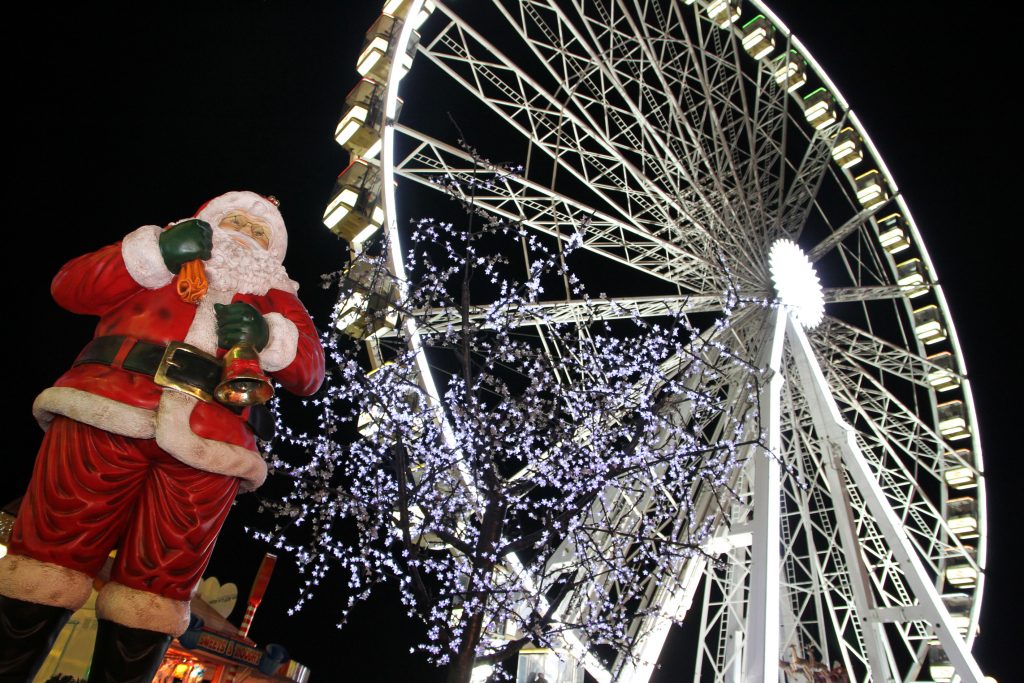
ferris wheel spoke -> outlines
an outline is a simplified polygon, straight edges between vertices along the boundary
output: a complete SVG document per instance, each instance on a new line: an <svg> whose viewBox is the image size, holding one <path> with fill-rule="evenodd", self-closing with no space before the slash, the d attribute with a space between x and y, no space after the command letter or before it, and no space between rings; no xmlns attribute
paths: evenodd
<svg viewBox="0 0 1024 683"><path fill-rule="evenodd" d="M643 604L664 606L661 614L648 614L640 619L634 619L629 630L637 655L634 660L620 656L613 667L620 681L648 680L656 667L656 663L672 623L682 621L689 612L709 561L704 556L694 556L684 562L678 582L681 590L673 591L667 587L665 581L653 576L648 580Z"/></svg>
<svg viewBox="0 0 1024 683"><path fill-rule="evenodd" d="M634 652L642 653L640 657L632 657L624 652L618 653L610 669L619 681L647 680L654 667L654 658L661 647L671 621L682 617L690 607L706 564L702 556L696 555L680 563L678 568L679 584L666 583L661 575L650 575L634 593L642 597L634 615L630 617L627 632L634 643ZM711 487L697 480L690 494L677 501L680 506L687 506L692 512L692 523L676 522L665 533L666 540L685 544L691 528L710 524L715 536L724 522L722 500ZM640 491L625 505L620 504L624 499L619 491L608 491L604 502L588 513L602 519L596 527L628 529L647 513L645 508L655 504L658 499ZM732 410L743 415L746 389L742 382L733 382L717 373L711 373L711 385L703 375L693 375L686 380L690 389L709 396L723 395L722 410ZM583 580L579 577L574 580L580 587L566 600L575 605L565 619L579 618L587 602L585 597L595 590L604 591L609 588L593 581L613 581L614 575L608 574ZM704 357L708 365L714 366L722 350L709 342L715 335L709 330L703 335L704 339L691 353ZM567 541L553 555L549 567L556 568L579 551L575 544ZM707 433L711 442L717 439L727 422L720 421L713 425L691 425L694 434ZM685 421L690 419L689 405L685 403L678 408L682 411L678 419Z"/></svg>
<svg viewBox="0 0 1024 683"><path fill-rule="evenodd" d="M754 114L747 107L742 71L734 61L739 57L734 48L732 56L715 59L713 68L704 60L697 60L692 48L683 55L675 41L665 39L677 28L685 32L685 24L679 14L662 12L660 6L648 3L644 7L618 2L619 12L600 3L583 5L577 0L576 5L595 44L601 45L602 53L618 55L615 62L623 65L619 72L630 91L640 91L635 107L641 120L655 120L658 130L673 150L682 149L678 156L687 161L684 180L705 210L705 223L719 240L729 241L729 234L722 234L720 226L727 224L758 224L752 213L760 203L760 195L747 196L750 186L743 182L749 174L749 166L741 168L732 149L739 139L751 144L754 138L751 123ZM703 111L712 130L704 131L703 121L690 121L675 98L664 98L664 92L685 92L698 87L708 106ZM749 240L728 245L735 250L749 250ZM612 33L608 28L617 21L625 28ZM712 151L722 149L725 141L729 143L717 159ZM592 8L599 14L588 18L585 11ZM727 126L726 122L737 123L742 130ZM721 200L736 195L736 201ZM648 85L653 81L658 89Z"/></svg>
<svg viewBox="0 0 1024 683"><path fill-rule="evenodd" d="M633 654L642 649L652 630L659 622L672 619L678 612L687 609L686 594L692 599L703 558L697 555L681 562L678 571L688 589L683 595L667 595L661 573L652 573L627 587L620 585L616 572L608 568L615 562L603 560L607 543L603 539L605 533L585 538L579 535L565 541L549 562L545 574L558 573L565 564L574 567L576 572L571 580L574 589L559 606L557 617L563 624L577 624L584 620L592 604L591 596L595 594L628 594L639 600L638 615L632 617L626 630L627 637L634 642ZM646 512L646 506L651 503L651 496L638 492L635 496L627 500L619 493L608 499L611 504L599 506L590 512L602 529L615 528L621 533L629 534ZM624 669L651 664L625 656L626 651L619 651L608 670L620 680L632 680L621 677ZM588 642L579 635L584 646ZM585 554L589 559L580 561Z"/></svg>
<svg viewBox="0 0 1024 683"><path fill-rule="evenodd" d="M653 236L636 222L619 219L538 183L473 157L468 153L408 127L396 127L397 131L410 141L412 148L396 165L395 173L431 189L442 191L437 178L447 176L465 182L471 181L482 172L493 175L472 199L482 208L543 233L565 240L570 237L568 227L582 232L584 248L653 276L695 291L703 290L713 265L704 256L678 244Z"/></svg>
<svg viewBox="0 0 1024 683"><path fill-rule="evenodd" d="M584 323L589 321L657 317L681 313L701 313L722 311L725 302L723 296L706 294L657 297L642 297L538 302L516 311L503 311L501 319L495 318L493 308L489 306L474 306L470 308L468 319L472 324L480 324L485 329L497 326L504 328L509 327L546 326ZM434 311L412 311L419 320L419 325L427 330L438 329L458 329L462 324L462 319L451 310ZM389 331L385 336L397 334Z"/></svg>
<svg viewBox="0 0 1024 683"><path fill-rule="evenodd" d="M659 185L650 181L629 157L627 150L604 139L598 128L571 110L555 105L563 99L545 88L445 5L438 6L447 13L450 22L429 44L419 46L420 52L481 101L500 115L522 135L585 185L622 216L635 219L652 235L658 235L675 222L672 216L688 214Z"/></svg>
<svg viewBox="0 0 1024 683"><path fill-rule="evenodd" d="M731 168L740 188L751 188L746 198L738 195L744 206L758 206L758 220L749 219L745 226L776 226L784 224L789 235L798 235L806 220L822 180L829 169L831 143L826 142L834 126L806 138L807 153L791 174L786 173L786 145L792 143L800 130L789 125L790 102L785 90L778 86L767 63L760 63L753 89L743 86L742 70L736 60L744 57L734 34L729 34L730 50L723 49L719 32L713 26L709 32L699 32L698 38L688 41L692 48L694 40L707 41L709 35L715 42L700 53L706 69L697 71L700 82L715 81L715 75L723 70L722 61L731 57L733 64L730 73L736 76L729 81L737 87L724 89L731 97L724 98L722 107L692 108L709 117L708 122L717 133L720 149L726 150L725 164L711 170L720 174ZM777 226L753 242L747 237L745 247L753 246L763 249L779 234ZM738 133L730 136L719 123L734 116L739 123L734 124ZM705 92L706 98L713 103L723 90L717 86ZM749 160L739 165L732 153L741 153ZM738 145L734 141L746 139L747 145ZM685 88L687 75L683 75L681 88ZM711 23L705 17L698 27ZM717 58L720 52L727 52L727 58ZM737 195L735 189L723 196ZM721 108L722 117L713 116ZM683 12L682 8L677 6L675 12ZM719 237L727 241L728 234ZM786 202L779 200L785 194Z"/></svg>
<svg viewBox="0 0 1024 683"><path fill-rule="evenodd" d="M875 439L891 448L898 447L903 458L907 459L936 479L941 478L942 466L942 454L949 449L941 435L921 418L913 408L908 406L878 380L871 371L834 357L830 363L829 376L835 389L837 400L841 401L845 410L868 423L875 431ZM912 476L921 476L918 471Z"/></svg>
<svg viewBox="0 0 1024 683"><path fill-rule="evenodd" d="M930 389L940 380L961 380L962 376L937 362L840 319L828 316L823 324L811 336L825 364L831 364L834 356L843 355L863 368L873 368L887 373L900 380Z"/></svg>
<svg viewBox="0 0 1024 683"><path fill-rule="evenodd" d="M887 457L874 463L884 470L893 467L904 469L904 474L919 479L925 472L936 480L941 477L941 456L943 449L948 448L938 434L890 391L878 382L870 372L851 364L834 362L829 375L834 381L836 398L857 422L866 426L858 431L861 438L870 441L873 446L880 446ZM915 472L906 471L905 458L914 462ZM917 489L915 479L905 483L909 490ZM839 377L840 366L847 376ZM881 454L872 447L871 453L876 456ZM864 397L853 401L853 395ZM856 375L858 379L851 379L848 375Z"/></svg>
<svg viewBox="0 0 1024 683"><path fill-rule="evenodd" d="M698 587L712 566L704 555L695 555L685 561L679 571L679 580L674 590L661 576L649 576L643 599L630 623L628 631L640 656L633 659L620 652L612 669L621 681L648 680L655 667L656 659L662 648L671 622L682 620L690 610ZM705 487L701 487L694 497L695 518L710 525L712 540L703 548L704 553L715 554L750 544L743 534L729 536L719 500Z"/></svg>
<svg viewBox="0 0 1024 683"><path fill-rule="evenodd" d="M555 105L553 95L523 76L520 70L484 39L462 24L456 15L452 13L452 23L426 46L420 46L442 69L511 122L524 136L531 139L561 166L588 184L602 200L619 213L634 216L644 230L690 244L708 227L702 225L712 219L721 224L722 217L703 218L693 209L695 202L674 199L655 183L649 180L628 157L644 150L633 138L624 142L607 139L593 123L593 117L575 118L573 114ZM730 229L718 229L716 238L733 251L744 251L753 248L749 240L738 240L730 245ZM665 212L669 211L686 218L692 234L673 234L680 224ZM718 198L738 193L739 183L728 191L715 191ZM691 182L683 197L692 197L695 190L699 193L699 184ZM739 269L756 260L751 252L751 258L736 259ZM485 91L487 84L497 87L497 94L488 97ZM636 205L649 197L658 199L658 204ZM665 156L665 142L659 144L657 159ZM658 138L648 130L644 138ZM629 182L639 181L640 186L630 187ZM733 76L732 80L738 84L742 79ZM475 58L474 49L483 55ZM591 105L600 102L592 97ZM745 117L737 116L736 120L745 121Z"/></svg>
<svg viewBox="0 0 1024 683"><path fill-rule="evenodd" d="M747 196L749 188L743 182L745 174L737 155L752 143L754 136L750 129L752 114L748 109L745 95L743 71L737 61L740 57L736 39L731 31L724 32L694 8L695 32L684 22L679 23L689 57L690 73L684 75L683 88L699 89L701 98L706 104L703 110L710 144L716 151L714 168L709 169L719 183L718 191L723 197L735 198L729 205L732 220L735 225L756 225L755 217L750 213L760 197L751 198ZM753 246L748 238L742 246L748 251Z"/></svg>
<svg viewBox="0 0 1024 683"><path fill-rule="evenodd" d="M817 261L841 243L852 234L858 231L867 229L869 219L876 215L878 207L863 209L844 223L836 228L825 238L807 252L808 259L813 263Z"/></svg>
<svg viewBox="0 0 1024 683"><path fill-rule="evenodd" d="M575 23L558 4L550 1L533 0L510 2L496 2L509 23L521 36L554 79L573 86L565 94L599 129L607 141L643 155L643 167L669 183L670 192L678 197L685 185L694 185L690 169L697 168L692 150L682 149L679 144L670 144L662 135L668 121L658 108L651 112L641 110L641 106L649 103L649 88L636 67L624 72L616 67L620 60L608 59L612 50L633 34L630 17L622 14L599 26L596 35L584 14ZM634 65L642 60L635 56L623 62ZM653 113L660 130L647 119ZM589 29L586 36L579 26L581 22ZM655 72L649 68L647 75L654 76ZM510 3L517 11L507 9Z"/></svg>
<svg viewBox="0 0 1024 683"><path fill-rule="evenodd" d="M825 178L828 174L834 172L831 153L833 136L845 122L845 117L840 122L816 131L809 141L800 163L794 170L792 179L785 196L771 239L783 238L796 239L801 233L811 213Z"/></svg>
<svg viewBox="0 0 1024 683"><path fill-rule="evenodd" d="M707 225L723 248L732 253L748 253L752 260L739 259L742 264L756 261L753 242L737 226L760 225L757 214L763 203L757 184L750 186L753 153L755 112L749 107L745 77L737 61L740 57L734 36L713 26L698 13L694 15L698 37L690 37L686 19L678 11L662 12L660 6L647 3L642 7L619 1L617 13L598 4L598 15L588 20L595 32L619 17L631 27L620 40L623 48L620 61L631 68L638 82L656 80L662 91L681 93L686 102L677 102L675 97L658 97L668 103L677 131L673 138L691 142L699 152L694 172L699 176L691 185L700 202L708 208ZM638 51L643 55L642 63L657 65L650 75L639 73L638 60L626 58ZM686 37L681 42L666 37L674 31ZM722 55L703 48L711 44L727 53ZM582 14L585 5L576 2ZM693 106L698 98L703 106ZM662 108L651 108L657 114Z"/></svg>
<svg viewBox="0 0 1024 683"><path fill-rule="evenodd" d="M771 63L764 62L758 67L756 89L758 96L754 113L756 139L753 145L752 168L755 173L752 180L758 191L762 208L759 229L766 244L769 239L768 228L775 224L775 218L781 215L785 193L784 182L786 178L787 160L786 150L796 136L802 136L799 128L792 125L790 119L794 105L786 90L775 80ZM789 52L788 38L783 49Z"/></svg>
<svg viewBox="0 0 1024 683"><path fill-rule="evenodd" d="M633 216L649 233L708 249L708 229L722 222L721 218L702 214L702 203L691 201L698 184L692 183L680 194L662 189L663 179L657 170L665 155L664 144L650 151L633 139L607 137L592 112L570 92L564 97L577 106L554 108L549 105L559 93L548 92L538 82L523 75L522 71L484 38L462 23L454 13L450 13L451 23L435 38L420 50L471 93L499 113L536 147L585 184L617 213ZM659 138L646 122L639 126L647 129L640 141ZM741 240L732 245L733 251L748 250L750 245ZM738 259L734 267L742 273L751 259ZM728 232L715 238L728 242ZM601 116L606 121L610 114L602 108ZM659 176L657 183L648 176L652 172ZM749 278L759 273L745 273ZM599 103L591 98L591 106Z"/></svg>
<svg viewBox="0 0 1024 683"><path fill-rule="evenodd" d="M859 231L853 230L843 237L857 236L855 240L845 239L832 242L830 251L837 256L851 281L863 286L870 285L892 285L895 278L891 270L888 257L871 231ZM825 224L834 235L839 231L826 219ZM934 286L930 284L923 284L926 290ZM914 288L908 287L905 292L912 292Z"/></svg>
<svg viewBox="0 0 1024 683"><path fill-rule="evenodd" d="M828 304L837 303L864 302L902 299L906 294L906 288L896 285L864 285L866 286L824 288L822 292L824 303Z"/></svg>
<svg viewBox="0 0 1024 683"><path fill-rule="evenodd" d="M685 102L658 94L657 98L668 103L680 131L671 139L692 140L700 155L693 162L697 178L692 181L687 194L705 208L706 226L722 249L732 254L746 254L748 258L736 260L744 264L757 263L758 241L750 239L746 226L764 224L764 206L759 182L749 183L750 178L757 176L757 165L750 160L754 150L742 148L759 144L761 151L772 152L772 146L759 136L764 131L754 127L756 112L749 109L743 73L736 61L739 57L732 39L727 42L734 50L729 56L707 58L706 52L697 57L691 45L684 53L677 46L686 43L665 38L678 24L679 31L686 32L685 22L679 14L671 12L666 16L654 5L655 13L640 17L634 25L638 26L625 40L642 52L646 61L657 65L651 75L641 74L635 60L622 59L635 73L637 82L656 79L663 92L682 92ZM706 40L721 40L718 28L702 36ZM695 107L692 92L698 92L705 106ZM603 17L589 23L599 26L610 19ZM756 277L755 271L746 270L744 277Z"/></svg>
<svg viewBox="0 0 1024 683"><path fill-rule="evenodd" d="M713 167L692 128L672 131L671 123L684 121L674 100L661 95L670 87L664 78L665 58L655 53L653 42L667 44L663 36L672 29L663 25L665 14L656 13L662 24L656 35L652 35L649 25L641 18L636 21L628 9L613 12L600 3L574 4L579 18L574 22L556 4L549 2L520 2L520 17L511 21L524 36L530 36L529 25L537 26L543 39L528 39L529 44L554 75L554 62L560 64L559 74L564 81L575 84L570 97L579 100L586 109L596 109L590 120L604 123L602 130L610 141L624 136L627 148L644 155L644 167L652 166L662 178L670 180L670 190L678 196L687 188L696 192L697 200L714 211L720 208L711 196L725 196L725 186L712 187L713 193L703 191L694 174L716 180L722 173ZM602 93L602 98L583 97L579 90ZM572 49L578 46L587 53L585 58L578 57ZM578 23L586 28L586 36L581 35ZM656 96L652 81L661 85Z"/></svg>

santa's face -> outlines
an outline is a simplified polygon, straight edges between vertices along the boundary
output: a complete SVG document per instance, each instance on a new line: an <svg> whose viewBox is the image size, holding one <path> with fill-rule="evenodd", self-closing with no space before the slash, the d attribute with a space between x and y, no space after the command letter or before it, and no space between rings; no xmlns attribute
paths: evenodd
<svg viewBox="0 0 1024 683"><path fill-rule="evenodd" d="M205 268L211 288L224 291L258 294L262 295L270 288L283 282L288 282L286 271L269 250L272 233L268 223L240 209L232 209L219 220L212 234L213 246L211 257L206 263Z"/></svg>
<svg viewBox="0 0 1024 683"><path fill-rule="evenodd" d="M248 191L232 191L213 199L201 208L196 217L213 226L213 246L210 259L204 263L211 290L262 295L272 288L293 291L297 285L287 277L287 273L282 264L287 244L287 232L276 206L264 197Z"/></svg>
<svg viewBox="0 0 1024 683"><path fill-rule="evenodd" d="M228 212L221 220L218 227L233 233L232 238L235 242L249 249L257 247L263 250L269 249L271 229L268 223L240 209L235 209Z"/></svg>

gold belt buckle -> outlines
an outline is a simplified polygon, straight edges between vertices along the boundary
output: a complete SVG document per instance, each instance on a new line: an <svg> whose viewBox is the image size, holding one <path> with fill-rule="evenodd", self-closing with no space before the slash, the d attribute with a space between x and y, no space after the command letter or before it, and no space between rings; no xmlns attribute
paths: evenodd
<svg viewBox="0 0 1024 683"><path fill-rule="evenodd" d="M214 396L208 391L185 380L173 377L174 368L182 368L182 363L177 359L183 356L193 356L204 359L216 365L221 363L216 357L188 344L181 342L170 342L167 347L162 357L154 376L154 382L158 385L173 389L188 394L208 403L214 402Z"/></svg>

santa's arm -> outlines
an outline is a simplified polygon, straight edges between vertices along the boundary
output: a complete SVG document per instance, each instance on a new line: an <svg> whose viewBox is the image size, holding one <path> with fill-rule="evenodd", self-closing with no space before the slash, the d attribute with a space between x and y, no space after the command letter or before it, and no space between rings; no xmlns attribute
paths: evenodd
<svg viewBox="0 0 1024 683"><path fill-rule="evenodd" d="M156 226L143 226L126 236L123 241L79 257L67 263L57 274L51 284L51 293L58 304L73 312L82 314L101 315L112 306L143 289L154 289L168 284L174 276L166 267L161 255L158 242L161 229Z"/></svg>
<svg viewBox="0 0 1024 683"><path fill-rule="evenodd" d="M262 313L269 329L268 342L260 352L261 366L289 391L297 395L306 396L316 393L323 381L325 362L324 353L317 331L305 308L294 294L272 288L264 298L250 300L246 297L241 297Z"/></svg>

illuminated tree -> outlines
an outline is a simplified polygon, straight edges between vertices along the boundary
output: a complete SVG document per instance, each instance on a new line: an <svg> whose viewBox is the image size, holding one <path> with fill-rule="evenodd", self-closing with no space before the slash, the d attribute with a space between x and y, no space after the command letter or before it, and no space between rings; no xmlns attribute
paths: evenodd
<svg viewBox="0 0 1024 683"><path fill-rule="evenodd" d="M760 376L716 340L728 330L729 311L704 335L678 309L645 319L601 296L590 298L566 264L580 248L580 231L573 230L558 244L547 243L523 227L478 210L472 198L492 181L481 176L440 179L465 210L458 224L425 219L410 227L406 280L398 281L387 268L387 244L365 250L342 275L337 319L350 335L369 336L387 362L368 372L365 348L338 331L328 337L328 391L315 403L320 426L314 435L288 436L273 464L295 484L285 502L264 502L279 519L274 529L259 535L294 552L311 577L302 604L332 565L346 572L352 593L345 613L383 582L396 581L408 611L426 625L421 649L435 663L448 666L450 682L466 683L475 665L497 665L531 643L561 647L567 642L629 650L628 622L642 606L641 592L652 574L671 584L685 558L699 552L707 534L690 504L698 487L726 489L745 444L760 439L756 413L735 414L732 398L715 389L719 373L749 372L748 398L756 396ZM565 309L542 304L544 291L555 285L578 302L567 319ZM514 250L527 254L525 275L515 276L522 263L504 256ZM396 312L403 323L388 334L383 322ZM439 383L436 396L425 379L425 366ZM296 445L304 452L302 465L289 464Z"/></svg>

